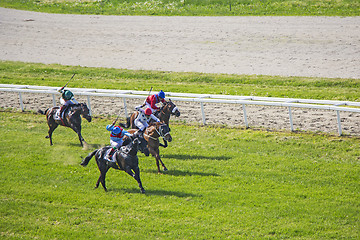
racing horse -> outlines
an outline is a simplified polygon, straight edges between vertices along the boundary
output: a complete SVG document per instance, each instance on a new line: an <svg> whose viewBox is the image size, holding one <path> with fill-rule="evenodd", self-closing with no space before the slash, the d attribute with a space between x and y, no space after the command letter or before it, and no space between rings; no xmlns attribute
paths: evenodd
<svg viewBox="0 0 360 240"><path fill-rule="evenodd" d="M162 122L157 122L155 123L151 123L145 130L143 134L144 138L147 142L147 145L149 149L151 155L156 158L156 163L159 175L161 173L159 164L160 162L163 168L165 172L168 170L162 161L159 152L159 148L160 144L159 139L161 137L165 140L171 142L172 138L170 133L170 129L168 125ZM128 132L134 134L139 130L136 129L129 129Z"/></svg>
<svg viewBox="0 0 360 240"><path fill-rule="evenodd" d="M169 101L166 101L160 109L160 110L155 113L155 116L161 121L162 121L169 126L169 122L171 115L175 115L175 117L179 117L180 116L180 112L177 106L169 99ZM120 123L120 126L124 128L137 129L138 129L134 122L137 116L138 116L138 112L137 111L131 114L131 116L127 118L127 122L126 124ZM167 142L164 137L164 144L160 143L159 142L159 146L166 148L168 146ZM155 122L152 119L151 122Z"/></svg>
<svg viewBox="0 0 360 240"><path fill-rule="evenodd" d="M105 180L106 174L110 168L124 171L134 178L138 183L141 193L145 193L145 189L143 188L142 183L140 177L140 170L138 166L138 157L137 155L138 149L149 156L149 150L147 147L147 142L139 136L135 137L134 133L134 137L130 143L122 147L114 153L115 162L111 162L105 159L105 155L106 156L111 147L104 147L100 149L96 149L91 153L82 161L81 166L87 166L92 157L95 156L96 161L100 174L96 184L95 188L98 188L99 184L101 183L105 191L107 191Z"/></svg>
<svg viewBox="0 0 360 240"><path fill-rule="evenodd" d="M160 110L155 113L155 116L159 118L160 121L162 121L169 126L169 122L170 118L171 115L175 115L175 117L179 117L180 116L180 112L177 106L169 99L169 101L166 101L160 109ZM122 124L122 122L120 125L125 128L136 129L138 129L134 122L134 121L138 115L138 114L137 110L136 112L133 112L130 117L127 117L127 122L126 124Z"/></svg>
<svg viewBox="0 0 360 240"><path fill-rule="evenodd" d="M81 135L81 116L89 122L91 122L92 117L91 117L89 109L85 103L81 103L75 104L69 106L64 112L64 119L55 119L56 112L61 108L59 106L53 107L46 109L44 113L42 110L38 110L39 113L46 115L47 123L49 127L48 133L49 134L45 137L50 139L50 145L53 145L52 140L52 134L59 125L62 126L68 127L75 131L78 135L81 146L83 146L83 142L87 143Z"/></svg>

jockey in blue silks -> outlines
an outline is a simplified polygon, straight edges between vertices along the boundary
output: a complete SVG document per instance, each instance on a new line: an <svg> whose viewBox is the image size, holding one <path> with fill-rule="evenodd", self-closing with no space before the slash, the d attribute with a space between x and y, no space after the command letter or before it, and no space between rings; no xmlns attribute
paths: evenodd
<svg viewBox="0 0 360 240"><path fill-rule="evenodd" d="M111 131L110 136L110 143L112 147L110 151L106 157L109 160L111 160L112 156L116 149L118 149L122 146L123 142L123 137L126 136L130 137L133 135L123 129L119 126L115 126L115 121L112 125L108 125L106 126L106 130Z"/></svg>

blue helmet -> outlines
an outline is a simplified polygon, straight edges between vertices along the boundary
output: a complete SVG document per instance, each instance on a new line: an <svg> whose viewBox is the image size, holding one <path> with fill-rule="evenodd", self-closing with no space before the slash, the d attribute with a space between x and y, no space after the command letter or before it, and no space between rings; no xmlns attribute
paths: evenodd
<svg viewBox="0 0 360 240"><path fill-rule="evenodd" d="M112 133L115 135L119 134L121 132L121 128L117 126L113 128Z"/></svg>
<svg viewBox="0 0 360 240"><path fill-rule="evenodd" d="M158 94L159 97L164 99L165 98L165 94L162 89L161 91L160 89L160 92Z"/></svg>

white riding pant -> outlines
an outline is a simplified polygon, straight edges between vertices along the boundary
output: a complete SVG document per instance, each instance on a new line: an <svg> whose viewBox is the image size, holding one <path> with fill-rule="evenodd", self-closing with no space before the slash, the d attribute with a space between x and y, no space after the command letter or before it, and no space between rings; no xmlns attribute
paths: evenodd
<svg viewBox="0 0 360 240"><path fill-rule="evenodd" d="M123 140L122 139L117 141L114 141L110 139L111 148L112 147L116 147L118 149L122 146L123 142Z"/></svg>
<svg viewBox="0 0 360 240"><path fill-rule="evenodd" d="M134 122L137 127L142 131L150 125L146 122L142 122L138 119L134 119L136 120Z"/></svg>
<svg viewBox="0 0 360 240"><path fill-rule="evenodd" d="M78 104L79 102L74 98L70 99L72 100L65 101L61 96L60 101L60 103L65 106L68 106L72 104Z"/></svg>

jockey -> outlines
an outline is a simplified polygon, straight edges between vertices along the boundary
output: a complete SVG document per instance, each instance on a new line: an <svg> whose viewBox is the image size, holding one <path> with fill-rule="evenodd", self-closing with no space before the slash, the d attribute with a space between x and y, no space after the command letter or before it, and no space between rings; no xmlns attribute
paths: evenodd
<svg viewBox="0 0 360 240"><path fill-rule="evenodd" d="M135 120L134 121L135 125L138 127L140 132L143 133L143 131L150 125L148 124L151 119L155 120L156 122L160 122L160 120L152 114L152 110L149 108L144 109L146 110L141 109L142 105L138 105L140 106L135 107L135 110L139 112L139 113Z"/></svg>
<svg viewBox="0 0 360 240"><path fill-rule="evenodd" d="M74 94L69 90L64 90L64 87L62 87L62 88L58 90L62 95L60 99L60 102L62 105L60 109L60 114L58 115L62 118L64 117L62 116L65 109L69 106L75 104L79 104L79 102L74 98Z"/></svg>
<svg viewBox="0 0 360 240"><path fill-rule="evenodd" d="M106 158L111 161L112 156L116 149L118 149L122 146L123 142L123 138L125 135L129 137L133 136L130 133L123 129L119 126L115 126L115 122L114 121L112 125L108 125L106 126L106 130L111 131L110 136L110 142L112 147Z"/></svg>
<svg viewBox="0 0 360 240"><path fill-rule="evenodd" d="M165 92L164 94L163 90L159 90L161 91L157 94L152 95L147 97L145 101L144 106L151 109L152 111L153 112L160 109L160 108L155 105L160 102L165 103Z"/></svg>

